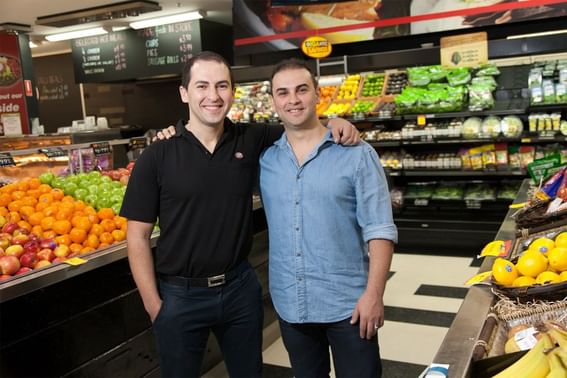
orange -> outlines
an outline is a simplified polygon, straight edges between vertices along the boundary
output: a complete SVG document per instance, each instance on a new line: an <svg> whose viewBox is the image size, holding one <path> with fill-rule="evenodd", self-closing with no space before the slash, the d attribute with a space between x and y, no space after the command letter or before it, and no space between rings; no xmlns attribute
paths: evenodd
<svg viewBox="0 0 567 378"><path fill-rule="evenodd" d="M10 211L7 217L7 221L11 223L16 223L20 221L21 219L19 212L14 211Z"/></svg>
<svg viewBox="0 0 567 378"><path fill-rule="evenodd" d="M38 201L36 198L29 196L26 195L21 199L23 204L29 206L34 206L36 205Z"/></svg>
<svg viewBox="0 0 567 378"><path fill-rule="evenodd" d="M83 211L77 210L76 209L73 213L73 217L78 216L86 216L86 215Z"/></svg>
<svg viewBox="0 0 567 378"><path fill-rule="evenodd" d="M52 228L56 233L60 235L67 234L69 233L72 227L71 222L68 220L56 220L53 224Z"/></svg>
<svg viewBox="0 0 567 378"><path fill-rule="evenodd" d="M10 194L17 189L17 187L15 183L11 183L6 185L1 188L0 187L0 191L5 192L3 193L8 193Z"/></svg>
<svg viewBox="0 0 567 378"><path fill-rule="evenodd" d="M100 224L106 232L111 232L116 229L116 227L114 221L110 219L103 219L100 223Z"/></svg>
<svg viewBox="0 0 567 378"><path fill-rule="evenodd" d="M30 232L31 232L32 228L32 226L27 222L23 220L19 221L18 220L17 224L19 228L25 229Z"/></svg>
<svg viewBox="0 0 567 378"><path fill-rule="evenodd" d="M35 235L39 237L43 237L43 230L40 225L36 225L32 227L31 234Z"/></svg>
<svg viewBox="0 0 567 378"><path fill-rule="evenodd" d="M22 206L21 208L20 206L19 212L23 219L25 220L29 219L30 216L36 212L35 208L32 206Z"/></svg>
<svg viewBox="0 0 567 378"><path fill-rule="evenodd" d="M88 214L87 217L91 224L96 224L100 223L100 221L99 217L95 214Z"/></svg>
<svg viewBox="0 0 567 378"><path fill-rule="evenodd" d="M85 206L84 210L85 214L90 215L96 215L97 213L97 212L93 207L89 205L90 206Z"/></svg>
<svg viewBox="0 0 567 378"><path fill-rule="evenodd" d="M104 228L99 224L93 224L90 229L90 234L95 234L93 235L99 236L104 232L105 232Z"/></svg>
<svg viewBox="0 0 567 378"><path fill-rule="evenodd" d="M97 236L93 234L89 234L87 238L83 244L84 247L90 247L94 249L98 248L100 242Z"/></svg>
<svg viewBox="0 0 567 378"><path fill-rule="evenodd" d="M113 219L114 215L115 215L113 210L110 208L101 208L98 212L97 214L100 219Z"/></svg>
<svg viewBox="0 0 567 378"><path fill-rule="evenodd" d="M41 220L45 217L43 213L41 212L34 212L27 219L29 223L33 226L39 225L41 224Z"/></svg>
<svg viewBox="0 0 567 378"><path fill-rule="evenodd" d="M127 232L127 223L126 223L122 225L120 229L126 234Z"/></svg>
<svg viewBox="0 0 567 378"><path fill-rule="evenodd" d="M75 243L71 243L69 247L71 253L79 253L83 248L82 244Z"/></svg>
<svg viewBox="0 0 567 378"><path fill-rule="evenodd" d="M1 193L0 196L0 206L8 206L8 205L12 200L11 195L7 193Z"/></svg>
<svg viewBox="0 0 567 378"><path fill-rule="evenodd" d="M69 246L72 242L72 241L69 234L64 234L55 237L55 242L60 245L64 245Z"/></svg>
<svg viewBox="0 0 567 378"><path fill-rule="evenodd" d="M47 184L42 184L36 189L40 190L38 191L43 194L50 193L50 191L53 189Z"/></svg>
<svg viewBox="0 0 567 378"><path fill-rule="evenodd" d="M21 200L14 200L8 204L8 209L11 211L19 211L19 208L24 205L23 204Z"/></svg>
<svg viewBox="0 0 567 378"><path fill-rule="evenodd" d="M5 216L7 216L9 213L8 209L6 207L2 206L0 206L0 215Z"/></svg>
<svg viewBox="0 0 567 378"><path fill-rule="evenodd" d="M49 203L49 204L53 202L54 200L54 198L52 194L50 193L45 193L40 195L38 201L44 203Z"/></svg>
<svg viewBox="0 0 567 378"><path fill-rule="evenodd" d="M52 204L44 209L43 210L43 214L46 216L51 216L55 217L56 214L58 209L57 208L54 204Z"/></svg>
<svg viewBox="0 0 567 378"><path fill-rule="evenodd" d="M22 191L18 190L11 193L11 196L13 200L20 200L26 195L25 191Z"/></svg>
<svg viewBox="0 0 567 378"><path fill-rule="evenodd" d="M114 223L115 221L116 228L121 228L122 226L123 225L127 223L127 219L125 217L119 216L115 216L114 219Z"/></svg>
<svg viewBox="0 0 567 378"><path fill-rule="evenodd" d="M86 205L83 201L79 200L78 200L74 202L74 207L75 211L81 211L81 212L85 209Z"/></svg>
<svg viewBox="0 0 567 378"><path fill-rule="evenodd" d="M74 205L72 202L68 201L61 201L57 203L57 204L60 209L66 209L70 211L72 214L74 211Z"/></svg>
<svg viewBox="0 0 567 378"><path fill-rule="evenodd" d="M72 215L72 210L66 209L67 208L62 208L56 213L55 218L58 220L70 220Z"/></svg>
<svg viewBox="0 0 567 378"><path fill-rule="evenodd" d="M92 225L88 217L84 216L83 217L79 217L76 222L75 227L82 229L88 232L91 229Z"/></svg>
<svg viewBox="0 0 567 378"><path fill-rule="evenodd" d="M72 196L68 195L66 195L60 200L63 202L68 202L74 205L75 200Z"/></svg>
<svg viewBox="0 0 567 378"><path fill-rule="evenodd" d="M35 208L37 211L42 211L46 208L50 206L50 204L45 202L40 202L42 201L38 202Z"/></svg>
<svg viewBox="0 0 567 378"><path fill-rule="evenodd" d="M55 188L51 190L51 194L52 194L54 200L60 200L65 196L63 191L61 189Z"/></svg>
<svg viewBox="0 0 567 378"><path fill-rule="evenodd" d="M98 249L102 249L106 248L110 246L110 244L106 243L100 243L99 247L98 248Z"/></svg>
<svg viewBox="0 0 567 378"><path fill-rule="evenodd" d="M41 184L41 180L40 182L39 178L31 178L29 181L29 189L38 189Z"/></svg>
<svg viewBox="0 0 567 378"><path fill-rule="evenodd" d="M126 233L123 231L118 229L113 231L111 233L115 241L120 242L118 241L122 241L126 239Z"/></svg>
<svg viewBox="0 0 567 378"><path fill-rule="evenodd" d="M91 252L95 250L95 248L87 246L82 249L81 248L80 254L85 254Z"/></svg>
<svg viewBox="0 0 567 378"><path fill-rule="evenodd" d="M41 194L41 192L37 189L31 189L26 192L27 196L34 198L37 200Z"/></svg>
<svg viewBox="0 0 567 378"><path fill-rule="evenodd" d="M103 243L112 244L114 241L114 239L110 232L103 232L99 237L100 242Z"/></svg>
<svg viewBox="0 0 567 378"><path fill-rule="evenodd" d="M72 228L69 234L70 240L74 243L82 244L87 238L87 233L84 229L76 228Z"/></svg>
<svg viewBox="0 0 567 378"><path fill-rule="evenodd" d="M52 230L48 230L43 232L43 237L46 238L52 239L56 237L58 235Z"/></svg>
<svg viewBox="0 0 567 378"><path fill-rule="evenodd" d="M18 191L25 191L29 190L29 179L25 179L15 183Z"/></svg>

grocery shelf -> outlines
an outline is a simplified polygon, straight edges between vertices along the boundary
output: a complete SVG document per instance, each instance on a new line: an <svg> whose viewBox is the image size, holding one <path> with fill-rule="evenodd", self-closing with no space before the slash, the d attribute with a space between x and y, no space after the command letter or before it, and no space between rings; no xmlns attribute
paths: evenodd
<svg viewBox="0 0 567 378"><path fill-rule="evenodd" d="M558 134L554 136L532 136L528 135L517 137L476 138L469 139L461 138L426 139L415 139L372 141L367 142L374 147L396 147L410 145L438 145L461 144L497 143L519 143L523 144L565 142L567 137Z"/></svg>
<svg viewBox="0 0 567 378"><path fill-rule="evenodd" d="M453 170L437 170L432 169L428 170L403 170L402 176L425 176L423 177L431 176L454 176L471 177L494 176L525 176L527 172L521 171L475 171Z"/></svg>
<svg viewBox="0 0 567 378"><path fill-rule="evenodd" d="M547 112L562 111L567 110L567 103L564 103L560 104L555 104L529 105L526 111L530 113L543 112Z"/></svg>

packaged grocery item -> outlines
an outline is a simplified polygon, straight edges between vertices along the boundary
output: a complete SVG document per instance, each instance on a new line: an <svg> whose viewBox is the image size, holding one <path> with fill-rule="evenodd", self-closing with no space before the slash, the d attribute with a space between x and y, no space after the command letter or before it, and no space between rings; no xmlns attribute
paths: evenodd
<svg viewBox="0 0 567 378"><path fill-rule="evenodd" d="M535 147L531 146L522 146L519 148L520 166L522 169L526 169L529 163L530 163L534 160L535 152Z"/></svg>
<svg viewBox="0 0 567 378"><path fill-rule="evenodd" d="M465 148L461 148L458 153L459 158L460 156L462 168L464 170L471 170L472 168L471 159L469 154L469 150Z"/></svg>
<svg viewBox="0 0 567 378"><path fill-rule="evenodd" d="M505 116L501 121L501 130L503 135L510 138L515 138L520 137L523 131L523 123L521 119L517 116Z"/></svg>
<svg viewBox="0 0 567 378"><path fill-rule="evenodd" d="M489 63L487 64L481 65L476 73L476 77L483 76L496 76L500 74L500 72L497 66L493 64Z"/></svg>
<svg viewBox="0 0 567 378"><path fill-rule="evenodd" d="M531 94L531 103L534 104L539 104L543 103L544 100L543 91L542 87L537 86L539 87L532 87L530 88Z"/></svg>
<svg viewBox="0 0 567 378"><path fill-rule="evenodd" d="M474 170L482 170L483 168L483 161L482 156L483 152L482 148L478 147L474 148L469 149L470 160L471 164L471 168Z"/></svg>
<svg viewBox="0 0 567 378"><path fill-rule="evenodd" d="M507 170L508 168L508 147L506 143L498 143L500 144L495 144L495 150L496 168L499 170Z"/></svg>
<svg viewBox="0 0 567 378"><path fill-rule="evenodd" d="M481 133L484 137L488 137L495 138L500 134L501 130L501 121L499 117L495 116L488 116L482 121L481 128Z"/></svg>
<svg viewBox="0 0 567 378"><path fill-rule="evenodd" d="M480 134L482 122L481 118L477 117L468 117L463 123L461 131L463 137L468 139L477 138Z"/></svg>

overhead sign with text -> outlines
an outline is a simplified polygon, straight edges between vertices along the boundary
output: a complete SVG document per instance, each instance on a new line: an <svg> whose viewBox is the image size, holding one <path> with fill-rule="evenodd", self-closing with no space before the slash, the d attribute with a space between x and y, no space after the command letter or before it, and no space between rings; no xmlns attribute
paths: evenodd
<svg viewBox="0 0 567 378"><path fill-rule="evenodd" d="M233 17L235 54L243 55L276 50L298 49L305 38L315 35L321 35L334 44L365 41L393 37L431 33L450 30L482 27L547 18L560 17L567 14L567 0L380 0L363 0L331 3L327 0L307 0L279 1L274 6L274 0L233 0Z"/></svg>

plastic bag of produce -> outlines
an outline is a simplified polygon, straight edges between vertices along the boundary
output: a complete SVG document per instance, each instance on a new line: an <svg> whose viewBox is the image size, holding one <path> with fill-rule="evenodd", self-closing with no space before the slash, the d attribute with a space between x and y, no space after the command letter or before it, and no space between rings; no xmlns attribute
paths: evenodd
<svg viewBox="0 0 567 378"><path fill-rule="evenodd" d="M454 68L448 71L447 75L447 79L448 83L452 86L464 85L470 82L471 78L470 70L465 67L457 67L459 68Z"/></svg>
<svg viewBox="0 0 567 378"><path fill-rule="evenodd" d="M469 86L469 111L479 111L492 108L494 105L494 98L492 94L492 89L490 86L483 84L473 84Z"/></svg>
<svg viewBox="0 0 567 378"><path fill-rule="evenodd" d="M517 138L522 134L523 130L523 122L519 117L515 116L505 116L501 122L501 129L504 136L511 138Z"/></svg>
<svg viewBox="0 0 567 378"><path fill-rule="evenodd" d="M481 65L476 73L476 77L483 76L495 76L500 74L500 72L497 66L493 64L484 64L486 65Z"/></svg>
<svg viewBox="0 0 567 378"><path fill-rule="evenodd" d="M429 72L427 67L415 67L413 68L408 68L408 80L410 85L414 87L423 87L430 83L431 79L429 76Z"/></svg>

